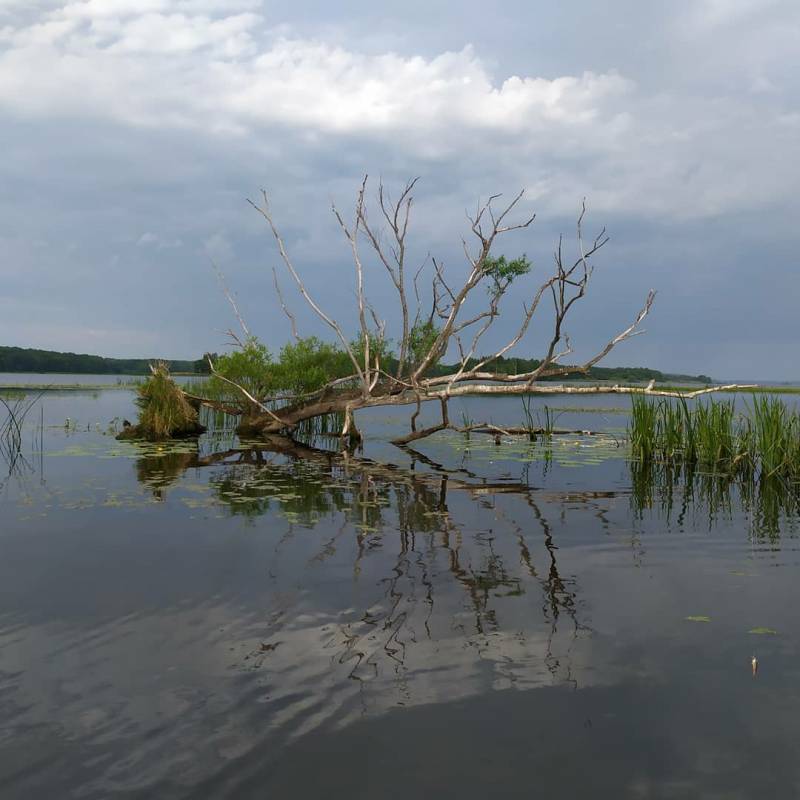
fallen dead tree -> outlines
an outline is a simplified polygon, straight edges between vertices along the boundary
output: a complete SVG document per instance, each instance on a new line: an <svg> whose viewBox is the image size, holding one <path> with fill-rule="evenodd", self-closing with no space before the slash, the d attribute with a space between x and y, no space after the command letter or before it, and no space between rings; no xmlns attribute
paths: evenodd
<svg viewBox="0 0 800 800"><path fill-rule="evenodd" d="M409 434L394 441L401 445L453 427L448 419L448 402L452 397L566 394L643 394L689 397L738 386L712 387L685 393L630 386L562 386L542 381L586 373L620 344L640 333L640 325L650 312L656 293L650 290L634 319L578 366L563 363L574 352L566 328L571 313L587 292L593 271L592 259L609 241L604 228L588 242L584 240L585 203L577 217L574 257L567 257L563 237L556 244L553 270L528 292L519 309L515 333L489 355L477 356L487 333L507 310L509 288L528 276L532 266L524 255L510 260L494 254L505 235L531 227L536 215L524 213L518 219L523 192L499 208L500 195L492 196L468 217L473 247L463 240L464 265L459 278L433 257L412 272L409 267L407 243L416 179L409 182L394 202L380 183L374 207L368 208L366 177L359 188L353 213L347 220L334 205L332 209L352 258L355 301L351 319L344 322L326 310L311 293L291 257L276 222L266 192L250 204L266 222L291 283L316 316L332 331L345 365L312 391L292 394L281 391L259 396L209 362L213 376L238 390L243 401L241 432L252 435L290 434L307 421L334 414L341 416L340 436L354 442L360 438L354 412L371 407L416 405ZM511 375L496 369L497 362L523 342L530 351L528 336L533 318L549 306L552 325L534 369ZM389 338L387 319L379 313L367 294L366 263L385 272L394 288L400 312L398 328ZM421 404L439 400L442 422L426 428L416 428ZM243 349L253 340L232 296L225 290L245 336L230 334ZM289 310L275 272L275 291L299 343L296 318ZM444 374L435 374L444 357L456 358L455 366ZM358 329L354 340L347 335L348 321ZM397 343L397 354L388 355L389 340Z"/></svg>

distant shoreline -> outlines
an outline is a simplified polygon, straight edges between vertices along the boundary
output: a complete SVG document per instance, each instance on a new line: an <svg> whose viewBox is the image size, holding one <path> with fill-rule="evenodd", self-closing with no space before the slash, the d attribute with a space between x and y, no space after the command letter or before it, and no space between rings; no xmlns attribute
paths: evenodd
<svg viewBox="0 0 800 800"><path fill-rule="evenodd" d="M0 346L0 374L77 375L116 376L122 378L144 377L150 375L150 364L159 359L136 358L129 359L109 358L96 355L6 346ZM585 382L602 382L611 381L635 385L653 380L658 382L711 384L713 379L706 375L692 375L662 371L646 367L607 367L595 365L582 378L580 370L576 369L574 380ZM499 373L519 374L537 369L541 362L537 359L501 356L481 363ZM170 373L175 376L193 375L202 378L210 374L205 356L195 360L160 359L169 365ZM441 363L432 366L426 374L432 377L458 370L458 366ZM542 381L558 383L556 379L546 378ZM481 359L471 358L474 364ZM391 372L393 368L385 367Z"/></svg>
<svg viewBox="0 0 800 800"><path fill-rule="evenodd" d="M21 383L9 384L0 383L0 393L60 392L90 392L127 390L134 391L137 386L136 380L145 376L127 376L134 380L124 382L95 384ZM718 392L728 394L800 394L800 386L774 385L760 385L746 389L725 389ZM653 389L665 391L690 392L697 390L698 384L690 385L656 384ZM584 381L576 380L563 384L567 387L576 385L590 387L611 385L610 381ZM571 394L567 391L559 392L550 388L549 395ZM178 377L195 377L191 372ZM51 374L65 374L63 373L47 373ZM640 384L643 389L645 384ZM195 376L201 378L205 376Z"/></svg>
<svg viewBox="0 0 800 800"><path fill-rule="evenodd" d="M96 355L9 346L0 346L0 373L70 374L81 375L145 376L149 374L151 363L162 360L168 363L175 374L186 373L202 375L209 373L204 357L195 360L144 358L109 358Z"/></svg>

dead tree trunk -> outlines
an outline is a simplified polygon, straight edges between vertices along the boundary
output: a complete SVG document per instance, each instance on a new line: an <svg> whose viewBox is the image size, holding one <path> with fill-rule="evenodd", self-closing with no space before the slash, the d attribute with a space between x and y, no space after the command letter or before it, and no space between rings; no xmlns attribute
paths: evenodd
<svg viewBox="0 0 800 800"><path fill-rule="evenodd" d="M587 244L582 233L587 208L583 203L576 224L575 257L567 259L563 237L557 242L552 272L528 290L528 301L522 303L514 333L501 347L477 358L483 338L499 318L512 282L517 286L527 278L532 266L524 256L510 260L494 254L499 240L509 232L529 229L536 215L525 213L519 221L511 221L523 197L522 191L502 208L495 207L501 195L491 196L468 220L475 248L462 241L467 275L457 282L447 275L440 261L432 259L417 270L408 286L407 241L416 178L408 183L394 203L381 183L377 190L375 222L368 211L366 176L358 191L355 207L349 222L334 205L333 211L353 258L355 299L351 324L358 332L354 342L344 333L348 326L329 312L312 296L291 257L275 222L266 192L252 206L265 219L292 284L316 316L330 329L354 371L348 378L334 377L318 391L301 397L255 397L223 374L218 377L239 388L250 407L258 410L242 422L241 432L256 436L289 433L304 421L331 414L343 415L341 434L352 442L361 439L353 417L360 408L416 404L410 433L395 440L400 446L451 427L447 406L449 398L469 395L494 396L541 394L644 394L673 397L681 393L629 386L559 386L541 382L547 378L586 373L618 345L641 332L640 325L651 309L656 292L650 291L634 319L581 364L567 366L562 362L574 351L566 329L572 310L586 294L593 272L592 257L609 241L604 229ZM385 270L396 292L401 315L400 328L393 338L400 349L390 375L381 362L389 327L367 295L366 263ZM525 342L534 316L545 309L549 297L552 326L534 369L517 374L506 374L496 369L496 361ZM442 422L428 428L416 429L421 404L435 400L441 402ZM280 304L291 324L292 334L297 340L296 317L290 312L275 273L275 286ZM446 357L457 359L448 374L431 375L433 368ZM689 397L730 387L712 387L683 395ZM426 269L430 280L429 294L421 289ZM361 255L363 245L373 258L368 262ZM236 305L232 303L244 331L248 332Z"/></svg>

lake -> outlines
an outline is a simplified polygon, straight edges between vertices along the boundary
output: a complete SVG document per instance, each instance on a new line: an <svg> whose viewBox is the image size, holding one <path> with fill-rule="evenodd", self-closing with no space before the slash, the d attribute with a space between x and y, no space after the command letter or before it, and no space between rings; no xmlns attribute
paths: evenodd
<svg viewBox="0 0 800 800"><path fill-rule="evenodd" d="M135 419L132 391L48 391L26 417L21 459L0 462L0 794L1 798L531 798L790 798L800 791L795 735L800 737L800 557L797 504L783 493L628 463L624 437L629 399L622 397L548 397L562 428L598 431L537 442L442 433L407 451L389 445L411 410L369 410L357 418L367 438L364 450L347 456L299 446L272 453L223 429L194 442L160 445L117 442L112 434L123 418ZM467 399L451 405L451 417L511 425L523 420L519 399Z"/></svg>
<svg viewBox="0 0 800 800"><path fill-rule="evenodd" d="M113 374L83 374L61 373L8 373L0 372L0 386L24 386L28 385L39 386L96 386L100 385L113 387L135 380L141 380L142 376L119 375Z"/></svg>

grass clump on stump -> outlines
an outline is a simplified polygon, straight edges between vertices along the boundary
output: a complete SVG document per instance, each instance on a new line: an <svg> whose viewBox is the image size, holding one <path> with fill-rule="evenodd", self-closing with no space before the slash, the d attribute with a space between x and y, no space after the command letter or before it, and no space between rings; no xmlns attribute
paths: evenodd
<svg viewBox="0 0 800 800"><path fill-rule="evenodd" d="M138 389L138 396L135 402L139 409L138 425L127 425L117 438L124 439L145 439L151 441L157 441L196 435L203 432L205 428L199 424L197 410L189 403L184 394L169 374L168 366L161 361L150 366L151 375Z"/></svg>

